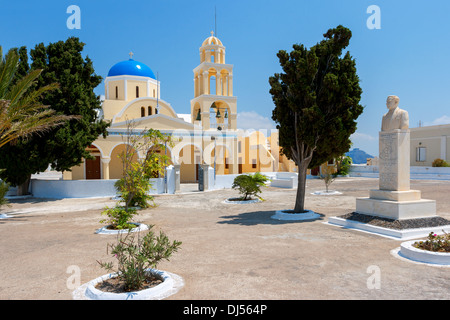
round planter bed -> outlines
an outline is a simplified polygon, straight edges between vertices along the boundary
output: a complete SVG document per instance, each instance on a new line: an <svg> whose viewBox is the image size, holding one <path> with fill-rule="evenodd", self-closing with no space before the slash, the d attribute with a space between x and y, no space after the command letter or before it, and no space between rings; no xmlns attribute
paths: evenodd
<svg viewBox="0 0 450 320"><path fill-rule="evenodd" d="M229 198L222 202L229 204L246 204L262 202L262 201L263 200L259 199L241 200L241 198Z"/></svg>
<svg viewBox="0 0 450 320"><path fill-rule="evenodd" d="M298 220L309 220L316 219L320 217L320 215L310 210L305 211L307 212L301 213L292 213L292 210L279 210L270 218L278 220L289 220L293 221Z"/></svg>
<svg viewBox="0 0 450 320"><path fill-rule="evenodd" d="M408 241L401 243L401 245L398 254L402 257L418 262L429 264L446 266L450 266L450 253L442 252L437 252L420 249L413 246L414 242L422 241L420 240L412 240Z"/></svg>
<svg viewBox="0 0 450 320"><path fill-rule="evenodd" d="M126 229L110 229L110 225L102 227L94 232L97 234L117 234L131 232L136 232L141 231L148 230L148 226L144 224L138 223L130 223L137 226L136 227L131 229L132 230Z"/></svg>
<svg viewBox="0 0 450 320"><path fill-rule="evenodd" d="M315 195L338 195L342 194L341 192L334 190L330 190L327 192L326 190L322 190L320 191L316 191L310 194Z"/></svg>
<svg viewBox="0 0 450 320"><path fill-rule="evenodd" d="M146 271L150 273L157 278L162 281L162 282L150 288L137 291L117 293L99 290L96 286L109 279L117 277L116 273L107 274L97 278L81 286L73 292L74 299L89 300L160 300L176 293L184 284L182 278L174 274L159 270L153 269L147 269Z"/></svg>

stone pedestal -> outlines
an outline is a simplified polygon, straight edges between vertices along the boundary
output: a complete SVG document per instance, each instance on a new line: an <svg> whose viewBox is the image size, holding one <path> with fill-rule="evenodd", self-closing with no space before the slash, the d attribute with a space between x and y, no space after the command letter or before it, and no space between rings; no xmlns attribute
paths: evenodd
<svg viewBox="0 0 450 320"><path fill-rule="evenodd" d="M383 131L379 133L379 190L402 191L406 191L410 190L410 134L409 129L405 130L396 130L387 132Z"/></svg>
<svg viewBox="0 0 450 320"><path fill-rule="evenodd" d="M379 135L379 190L370 190L369 198L356 198L356 212L369 215L397 220L431 217L436 216L436 202L432 200L421 199L421 192L417 190L410 190L410 134L409 129L404 130L382 131Z"/></svg>

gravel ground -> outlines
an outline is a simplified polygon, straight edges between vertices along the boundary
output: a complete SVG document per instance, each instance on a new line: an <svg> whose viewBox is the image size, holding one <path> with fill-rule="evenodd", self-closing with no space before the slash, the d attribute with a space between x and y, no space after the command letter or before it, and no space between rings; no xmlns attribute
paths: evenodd
<svg viewBox="0 0 450 320"><path fill-rule="evenodd" d="M373 225L386 228L399 230L419 228L426 228L433 227L446 226L450 225L450 221L444 218L440 217L433 217L416 219L412 219L396 220L392 219L384 218L352 212L352 213L347 214L339 216L341 218L356 221Z"/></svg>
<svg viewBox="0 0 450 320"><path fill-rule="evenodd" d="M310 194L324 188L323 180L307 180L306 208L320 214L322 218L312 221L280 221L270 218L278 210L288 210L294 207L296 190L265 187L261 197L267 201L241 205L224 203L224 199L238 196L235 190L223 190L173 195L162 195L155 197L157 208L141 210L135 221L153 225L154 231L163 230L171 240L183 241L180 250L167 261L161 263L157 268L178 275L184 279L184 287L166 300L381 300L434 300L450 299L450 268L424 265L398 258L390 252L399 247L401 242L372 234L326 224L329 217L354 213L357 197L368 197L370 189L378 189L378 179L364 178L338 178L330 187L342 194L328 196ZM107 254L107 244L115 241L115 236L95 234L100 225L102 207L115 205L111 199L27 199L13 202L11 208L1 208L10 217L0 220L0 245L1 249L0 270L0 300L72 300L73 289L106 273L96 261L115 261ZM450 220L450 181L413 181L412 189L422 190L422 198L436 200L438 216ZM375 269L380 271L380 287L374 288L370 283Z"/></svg>

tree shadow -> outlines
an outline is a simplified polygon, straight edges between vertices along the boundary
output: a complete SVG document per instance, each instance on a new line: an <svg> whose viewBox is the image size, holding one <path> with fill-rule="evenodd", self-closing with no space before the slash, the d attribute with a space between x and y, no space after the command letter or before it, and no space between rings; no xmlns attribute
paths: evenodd
<svg viewBox="0 0 450 320"><path fill-rule="evenodd" d="M63 199L53 198L36 198L31 196L29 197L24 198L16 197L7 197L8 202L11 204L15 203L18 204L33 204L47 202L57 201Z"/></svg>
<svg viewBox="0 0 450 320"><path fill-rule="evenodd" d="M5 224L9 222L21 222L28 221L29 218L36 217L36 216L31 215L21 216L21 213L7 214L9 213L3 213L7 215L7 217L4 217L0 218L0 225L3 224ZM0 216L2 215L2 212L1 214L0 212Z"/></svg>
<svg viewBox="0 0 450 320"><path fill-rule="evenodd" d="M234 224L246 226L263 225L261 224L272 225L277 225L299 223L304 223L311 222L324 219L325 215L320 213L316 212L320 217L311 219L303 220L281 220L273 219L272 217L277 212L274 210L269 211L262 211L246 212L235 215L222 216L218 217L225 220L217 222L220 224Z"/></svg>

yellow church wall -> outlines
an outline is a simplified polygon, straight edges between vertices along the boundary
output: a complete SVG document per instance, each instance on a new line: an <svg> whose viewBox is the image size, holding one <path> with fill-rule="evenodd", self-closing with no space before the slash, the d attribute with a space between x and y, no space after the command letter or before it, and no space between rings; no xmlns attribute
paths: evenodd
<svg viewBox="0 0 450 320"><path fill-rule="evenodd" d="M115 123L133 119L137 119L142 118L142 107L144 112L144 117L149 116L149 107L151 107L151 111L152 115L156 115L156 108L158 104L159 109L158 114L162 114L170 117L177 118L176 114L170 105L166 102L162 100L157 101L155 98L139 98L125 106L113 117L113 122Z"/></svg>
<svg viewBox="0 0 450 320"><path fill-rule="evenodd" d="M104 100L103 103L102 107L103 111L103 116L105 120L112 120L117 113L119 113L122 108L123 108L124 102L120 100Z"/></svg>
<svg viewBox="0 0 450 320"><path fill-rule="evenodd" d="M193 145L186 145L181 149L179 153L180 173L180 183L192 183L196 182L197 178L197 165L201 163L201 155L198 149Z"/></svg>
<svg viewBox="0 0 450 320"><path fill-rule="evenodd" d="M85 179L85 175L84 170L85 170L84 161L79 165L71 168L72 172L72 180L81 180Z"/></svg>
<svg viewBox="0 0 450 320"><path fill-rule="evenodd" d="M107 85L105 85L105 89L106 89L105 93L107 93L106 95L106 99L113 100L125 100L125 95L124 86L125 88L124 81L126 80L114 80L112 81L108 81ZM117 91L116 90L117 87ZM116 95L117 92L117 96Z"/></svg>

